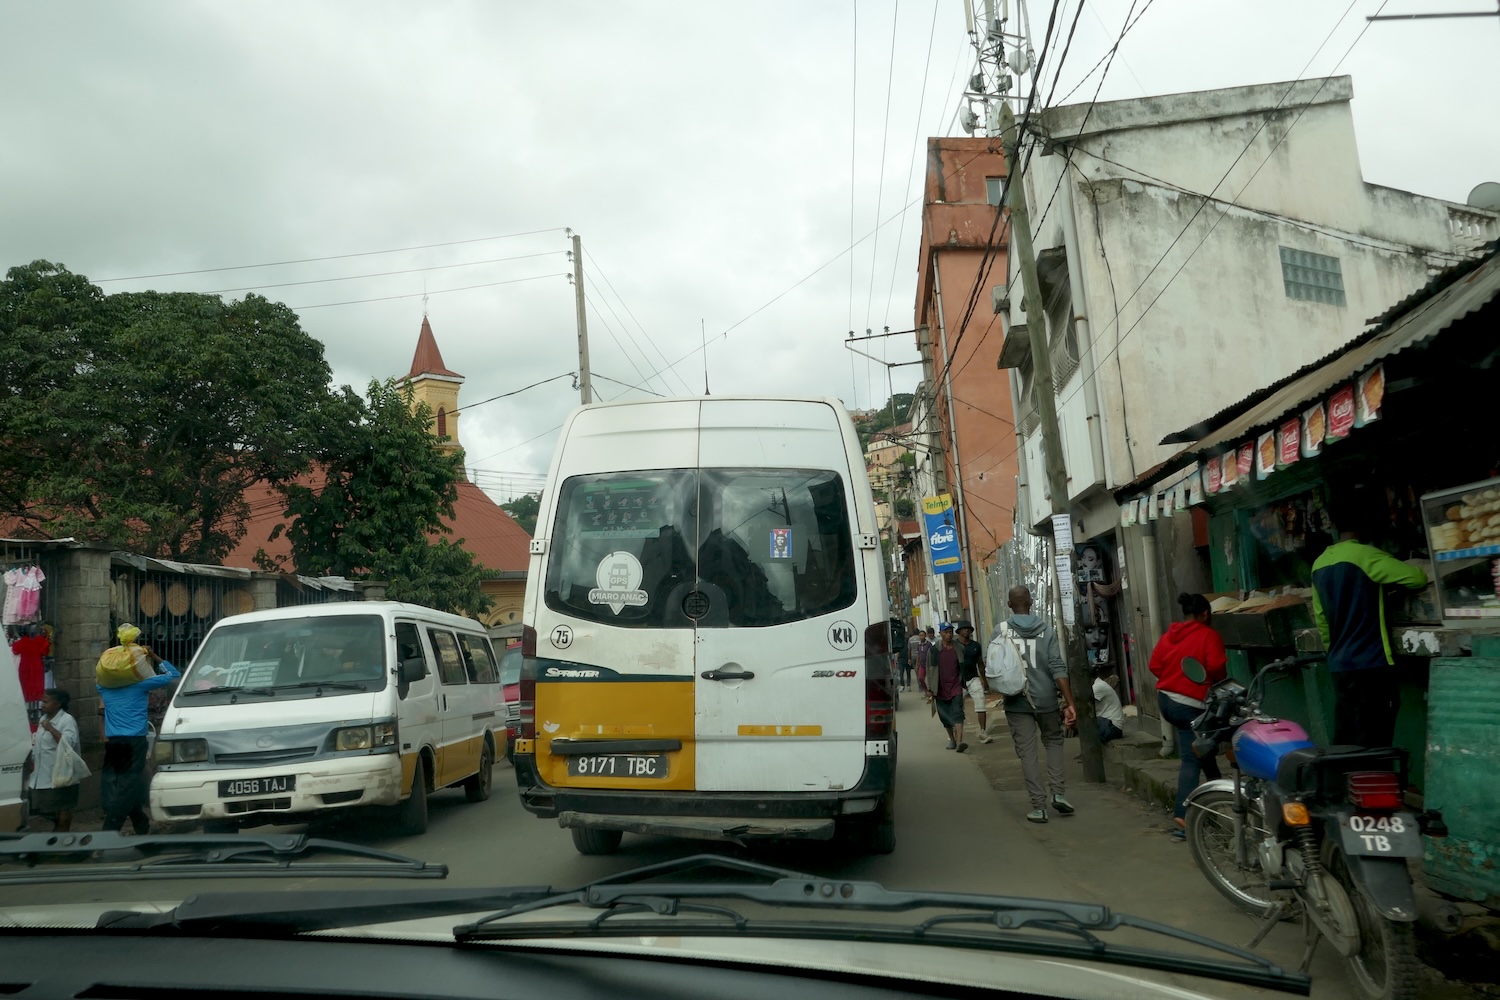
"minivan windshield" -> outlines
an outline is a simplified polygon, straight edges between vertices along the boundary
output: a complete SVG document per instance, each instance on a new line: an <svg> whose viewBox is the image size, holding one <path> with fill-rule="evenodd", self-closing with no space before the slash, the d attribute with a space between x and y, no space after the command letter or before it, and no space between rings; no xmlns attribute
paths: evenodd
<svg viewBox="0 0 1500 1000"><path fill-rule="evenodd" d="M381 617L369 614L274 619L225 625L213 630L196 655L179 689L177 699L197 699L214 694L247 691L286 693L323 686L370 691L382 690L387 682L387 657Z"/></svg>
<svg viewBox="0 0 1500 1000"><path fill-rule="evenodd" d="M744 627L776 625L830 613L852 605L858 593L844 482L836 472L820 470L760 469L702 469L599 474L570 477L560 488L546 588L547 606L579 618L630 627L690 627L694 625Z"/></svg>

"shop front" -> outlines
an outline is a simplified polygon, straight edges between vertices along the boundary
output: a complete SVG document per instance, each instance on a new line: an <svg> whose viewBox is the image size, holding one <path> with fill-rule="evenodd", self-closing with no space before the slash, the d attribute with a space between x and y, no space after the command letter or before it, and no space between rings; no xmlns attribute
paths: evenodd
<svg viewBox="0 0 1500 1000"><path fill-rule="evenodd" d="M1452 662L1471 661L1475 638L1500 633L1500 436L1495 401L1500 390L1500 261L1492 247L1487 259L1448 271L1388 313L1347 348L1230 407L1214 418L1163 442L1189 444L1143 491L1122 491L1123 525L1173 525L1175 535L1194 535L1194 545L1173 547L1162 574L1168 578L1204 580L1215 609L1214 624L1231 650L1231 673L1243 681L1262 663L1295 650L1316 654L1323 649L1313 614L1312 565L1326 547L1357 527L1362 540L1421 570L1429 583L1423 589L1388 588L1384 621L1403 683L1395 743L1411 751L1413 791L1439 808L1464 783L1478 779L1500 792L1500 715L1491 714L1479 730L1453 715L1455 701L1430 699ZM1331 742L1336 707L1327 669L1320 664L1269 684L1266 709L1302 723L1321 745ZM1500 670L1473 675L1474 662L1464 662L1471 703L1500 703ZM1485 831L1474 850L1499 850L1500 804L1465 820ZM1447 737L1461 721L1464 747Z"/></svg>

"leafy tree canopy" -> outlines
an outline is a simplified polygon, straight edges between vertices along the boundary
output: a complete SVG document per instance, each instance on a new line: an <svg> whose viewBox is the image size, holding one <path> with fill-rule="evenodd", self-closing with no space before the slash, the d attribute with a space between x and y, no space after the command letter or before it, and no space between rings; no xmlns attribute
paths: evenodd
<svg viewBox="0 0 1500 1000"><path fill-rule="evenodd" d="M483 571L460 543L438 536L448 531L442 519L453 517L458 483L463 473L463 452L440 448L429 430L433 414L425 404L414 405L410 390L394 380L371 381L364 399L346 387L329 408L330 417L314 454L315 464L309 482L290 482L283 487L294 563L301 573L386 581L390 598L477 616L489 610L492 601L482 592Z"/></svg>
<svg viewBox="0 0 1500 1000"><path fill-rule="evenodd" d="M129 292L109 295L61 265L40 260L8 271L0 287L0 510L41 534L107 542L142 554L217 563L245 533L244 489L259 481L283 483L304 470L332 398L322 344L304 332L290 308L253 294L235 302L197 293Z"/></svg>
<svg viewBox="0 0 1500 1000"><path fill-rule="evenodd" d="M536 523L539 513L540 493L523 495L499 506L510 514L515 521L530 535L534 535Z"/></svg>
<svg viewBox="0 0 1500 1000"><path fill-rule="evenodd" d="M865 422L857 427L862 446L868 446L871 437L878 432L887 430L907 420L914 396L910 393L895 393Z"/></svg>

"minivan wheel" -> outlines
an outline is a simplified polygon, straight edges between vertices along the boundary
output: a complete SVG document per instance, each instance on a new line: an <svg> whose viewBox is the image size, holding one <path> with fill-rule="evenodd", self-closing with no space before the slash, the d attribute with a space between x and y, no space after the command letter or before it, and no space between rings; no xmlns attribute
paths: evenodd
<svg viewBox="0 0 1500 1000"><path fill-rule="evenodd" d="M414 770L411 793L405 801L396 806L395 819L396 834L403 836L414 836L424 834L428 827L428 813L427 792L424 761L419 757Z"/></svg>
<svg viewBox="0 0 1500 1000"><path fill-rule="evenodd" d="M608 855L618 851L622 838L622 831L573 827L571 833L575 848L581 855Z"/></svg>
<svg viewBox="0 0 1500 1000"><path fill-rule="evenodd" d="M489 798L492 784L493 752L490 744L486 742L483 747L478 772L465 781L464 786L467 802L482 802Z"/></svg>

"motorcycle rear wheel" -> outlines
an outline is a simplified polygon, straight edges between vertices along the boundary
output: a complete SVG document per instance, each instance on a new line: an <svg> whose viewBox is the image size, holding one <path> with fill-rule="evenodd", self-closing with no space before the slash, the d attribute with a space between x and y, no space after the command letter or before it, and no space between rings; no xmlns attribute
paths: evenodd
<svg viewBox="0 0 1500 1000"><path fill-rule="evenodd" d="M1349 897L1356 919L1360 949L1345 961L1359 994L1369 1000L1415 1000L1420 994L1420 967L1417 959L1413 924L1393 921L1384 917L1355 883L1348 869L1342 850L1331 846L1325 859L1328 872L1339 882Z"/></svg>
<svg viewBox="0 0 1500 1000"><path fill-rule="evenodd" d="M1290 892L1270 890L1267 876L1262 869L1256 847L1268 835L1258 802L1249 800L1245 833L1247 861L1243 866L1237 862L1234 838L1234 795L1229 790L1203 793L1189 804L1186 819L1186 835L1193 859L1210 884L1222 895L1241 910L1257 917L1266 917L1276 903L1291 899Z"/></svg>

